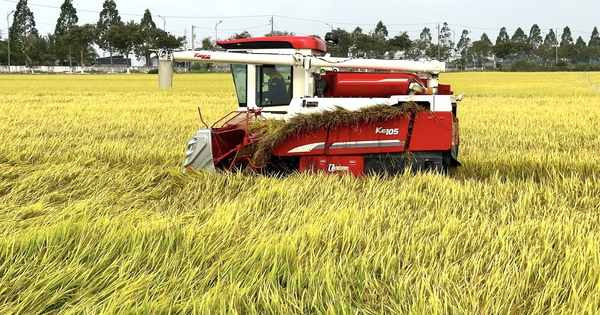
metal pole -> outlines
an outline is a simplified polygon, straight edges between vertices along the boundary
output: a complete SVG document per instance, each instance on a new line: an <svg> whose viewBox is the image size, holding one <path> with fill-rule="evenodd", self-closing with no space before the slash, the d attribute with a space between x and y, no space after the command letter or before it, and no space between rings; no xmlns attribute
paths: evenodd
<svg viewBox="0 0 600 315"><path fill-rule="evenodd" d="M159 17L163 20L163 30L166 31L166 21L164 17L160 15L156 15Z"/></svg>
<svg viewBox="0 0 600 315"><path fill-rule="evenodd" d="M556 42L555 48L556 54L556 61L555 65L559 64L558 63L558 28L556 28L555 40Z"/></svg>
<svg viewBox="0 0 600 315"><path fill-rule="evenodd" d="M196 26L192 25L191 28L191 47L193 52L195 50L194 39L195 41L194 27Z"/></svg>
<svg viewBox="0 0 600 315"><path fill-rule="evenodd" d="M10 55L11 57L10 48L10 33L9 18L11 14L15 12L15 10L13 10L9 12L6 17L7 21L7 32L8 36L7 36L8 54L8 71L10 74L11 70L11 66Z"/></svg>
<svg viewBox="0 0 600 315"><path fill-rule="evenodd" d="M437 27L437 33L438 49L438 56L437 60L440 60L441 54L440 37L440 25L438 22Z"/></svg>
<svg viewBox="0 0 600 315"><path fill-rule="evenodd" d="M220 23L222 23L222 20L218 22L215 24L215 44L218 39L217 28Z"/></svg>

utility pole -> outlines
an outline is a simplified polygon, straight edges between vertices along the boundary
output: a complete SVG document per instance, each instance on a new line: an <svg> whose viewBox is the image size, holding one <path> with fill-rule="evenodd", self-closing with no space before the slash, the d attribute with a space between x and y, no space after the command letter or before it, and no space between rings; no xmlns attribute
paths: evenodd
<svg viewBox="0 0 600 315"><path fill-rule="evenodd" d="M273 24L274 20L273 22L273 16L271 16L269 20L271 27L271 34L273 34L274 30Z"/></svg>
<svg viewBox="0 0 600 315"><path fill-rule="evenodd" d="M8 54L8 68L9 74L11 71L11 67L10 69L11 64L10 57L11 56L10 49L10 33L9 18L11 14L15 12L15 10L13 10L9 12L6 17L7 23L7 36Z"/></svg>
<svg viewBox="0 0 600 315"><path fill-rule="evenodd" d="M164 17L160 15L156 15L163 20L163 31L166 31L166 21Z"/></svg>
<svg viewBox="0 0 600 315"><path fill-rule="evenodd" d="M186 28L185 30L184 28L184 39L185 37L184 44L184 50L187 50L187 46L189 41L188 42L187 33L188 33Z"/></svg>
<svg viewBox="0 0 600 315"><path fill-rule="evenodd" d="M438 49L438 55L437 60L440 60L441 55L440 38L440 25L438 22L437 27L437 33Z"/></svg>
<svg viewBox="0 0 600 315"><path fill-rule="evenodd" d="M555 33L555 42L553 46L555 47L555 65L559 64L558 63L558 49L559 43L558 36L558 28L555 28L556 32ZM550 28L550 32L552 32L552 28Z"/></svg>
<svg viewBox="0 0 600 315"><path fill-rule="evenodd" d="M195 26L193 24L191 27L191 47L193 52L195 49L195 45L194 43L195 39L195 35L194 30Z"/></svg>
<svg viewBox="0 0 600 315"><path fill-rule="evenodd" d="M216 41L218 40L218 37L217 28L220 23L222 23L222 20L218 21L220 22L215 23L215 43L216 45Z"/></svg>

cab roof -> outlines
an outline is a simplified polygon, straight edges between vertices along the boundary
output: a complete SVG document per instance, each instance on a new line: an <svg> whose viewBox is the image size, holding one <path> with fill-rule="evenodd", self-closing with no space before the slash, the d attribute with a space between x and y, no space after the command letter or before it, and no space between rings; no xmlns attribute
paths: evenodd
<svg viewBox="0 0 600 315"><path fill-rule="evenodd" d="M295 49L306 49L317 50L321 52L326 52L326 46L325 42L317 38L309 36L271 36L269 37L259 37L217 41L215 42L226 50L235 49L282 49L288 48Z"/></svg>

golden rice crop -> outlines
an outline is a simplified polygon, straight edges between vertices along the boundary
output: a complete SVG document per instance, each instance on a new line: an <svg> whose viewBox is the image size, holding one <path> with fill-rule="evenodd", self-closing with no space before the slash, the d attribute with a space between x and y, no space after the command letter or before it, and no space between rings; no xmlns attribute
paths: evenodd
<svg viewBox="0 0 600 315"><path fill-rule="evenodd" d="M491 73L443 73L440 81L452 84L454 92L466 94L458 109L461 130L460 167L447 177L436 174L403 174L393 177L362 177L297 174L284 179L236 174L181 173L185 144L199 126L196 107L201 106L206 120L211 122L237 107L229 74L176 74L173 89L159 89L156 75L0 75L0 314L238 313L317 314L359 313L470 314L594 314L600 312L600 186L599 171L600 96L588 82L588 77L600 81L595 73Z"/></svg>

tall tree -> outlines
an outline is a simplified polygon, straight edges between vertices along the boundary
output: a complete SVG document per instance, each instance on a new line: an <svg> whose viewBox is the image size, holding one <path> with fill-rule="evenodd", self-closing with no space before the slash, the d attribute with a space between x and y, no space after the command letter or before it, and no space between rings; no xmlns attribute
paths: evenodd
<svg viewBox="0 0 600 315"><path fill-rule="evenodd" d="M39 37L32 11L28 8L27 0L19 0L15 11L12 25L9 29L10 41L21 53L25 60L26 65L31 66L32 62L30 55Z"/></svg>
<svg viewBox="0 0 600 315"><path fill-rule="evenodd" d="M482 64L482 67L485 67L485 62L489 60L492 55L492 49L493 45L486 33L483 33L479 41L473 41L471 50L477 61Z"/></svg>
<svg viewBox="0 0 600 315"><path fill-rule="evenodd" d="M489 45L493 46L493 45L490 39L486 33L483 33L480 39L480 41L483 41L489 43Z"/></svg>
<svg viewBox="0 0 600 315"><path fill-rule="evenodd" d="M533 24L530 30L529 35L527 39L527 42L535 48L537 48L542 44L543 40L541 34L541 30L537 24Z"/></svg>
<svg viewBox="0 0 600 315"><path fill-rule="evenodd" d="M468 30L464 29L458 42L456 48L458 53L459 53L464 56L466 56L471 45L471 39L469 38L469 34L470 32Z"/></svg>
<svg viewBox="0 0 600 315"><path fill-rule="evenodd" d="M118 22L112 25L108 31L105 37L110 46L122 54L127 60L132 52L134 47L139 44L142 40L142 36L140 32L140 26L133 20L126 23Z"/></svg>
<svg viewBox="0 0 600 315"><path fill-rule="evenodd" d="M454 47L454 43L451 38L451 34L452 30L449 27L447 22L444 22L443 25L439 31L439 43L438 52L439 56L438 57L439 60L446 60L452 55L452 51Z"/></svg>
<svg viewBox="0 0 600 315"><path fill-rule="evenodd" d="M577 54L576 58L577 62L583 62L587 61L587 60L584 53L586 46L587 46L586 43L581 36L579 36L576 41L575 45L577 53Z"/></svg>
<svg viewBox="0 0 600 315"><path fill-rule="evenodd" d="M409 36L406 32L397 35L389 39L388 44L389 48L389 52L392 58L398 52L402 52L402 51L406 53L410 48L412 43Z"/></svg>
<svg viewBox="0 0 600 315"><path fill-rule="evenodd" d="M597 27L594 27L593 31L592 31L590 39L588 43L588 46L600 46L600 35Z"/></svg>
<svg viewBox="0 0 600 315"><path fill-rule="evenodd" d="M65 0L60 7L61 11L57 20L54 32L55 40L55 46L56 56L61 63L62 64L66 59L67 54L70 60L70 46L69 42L61 41L62 37L66 35L69 31L71 27L77 24L78 22L77 10L72 6L72 0Z"/></svg>
<svg viewBox="0 0 600 315"><path fill-rule="evenodd" d="M97 37L98 41L97 42L98 46L105 51L108 50L111 58L111 65L112 63L112 56L113 48L108 40L106 36L110 28L117 23L121 22L121 18L116 7L116 4L114 0L105 0L103 4L103 9L99 15L99 19L96 25Z"/></svg>
<svg viewBox="0 0 600 315"><path fill-rule="evenodd" d="M424 27L419 36L419 40L415 43L416 49L422 57L424 55L428 57L435 58L437 55L437 50L434 46L432 50L432 38L431 31L428 27Z"/></svg>
<svg viewBox="0 0 600 315"><path fill-rule="evenodd" d="M520 59L528 58L533 50L533 45L529 44L528 37L522 29L519 26L511 38L511 44L510 46L511 50L511 54Z"/></svg>
<svg viewBox="0 0 600 315"><path fill-rule="evenodd" d="M499 34L497 37L495 45L496 43L496 45L503 42L507 42L511 40L510 39L506 29L506 27L502 27L499 32Z"/></svg>
<svg viewBox="0 0 600 315"><path fill-rule="evenodd" d="M523 30L519 26L511 38L511 41L514 42L523 43L527 42L528 37L527 36Z"/></svg>
<svg viewBox="0 0 600 315"><path fill-rule="evenodd" d="M427 44L427 45L431 44L432 38L431 31L429 28L425 27L424 27L419 36L419 40Z"/></svg>
<svg viewBox="0 0 600 315"><path fill-rule="evenodd" d="M79 52L79 65L83 67L85 64L84 60L86 53L90 48L96 37L95 25L87 23L81 26L77 25L73 25L70 29L69 32L62 37L62 41L70 43L72 48Z"/></svg>
<svg viewBox="0 0 600 315"><path fill-rule="evenodd" d="M386 27L381 20L379 21L376 26L374 30L370 34L371 45L371 49L370 57L375 58L383 58L386 56L388 49L388 45L387 38L389 34Z"/></svg>
<svg viewBox="0 0 600 315"><path fill-rule="evenodd" d="M556 34L553 29L550 29L548 33L545 37L544 40L544 44L547 44L554 45L558 44L557 38Z"/></svg>
<svg viewBox="0 0 600 315"><path fill-rule="evenodd" d="M567 26L563 29L563 34L562 32L561 37L560 46L562 47L571 44L573 44L573 39L570 28Z"/></svg>
<svg viewBox="0 0 600 315"><path fill-rule="evenodd" d="M459 62L459 67L464 68L470 60L472 60L473 55L472 57L469 53L469 49L470 49L472 45L472 41L469 37L469 33L471 33L467 30L465 28L462 32L461 36L458 43L457 42L456 48L457 52L459 52L461 56Z"/></svg>
<svg viewBox="0 0 600 315"><path fill-rule="evenodd" d="M148 8L146 9L142 18L139 25L140 33L142 39L139 45L134 46L134 51L137 58L139 60L143 57L145 58L146 66L150 66L150 58L151 50L153 42L152 40L154 31L157 27L152 18L152 15Z"/></svg>
<svg viewBox="0 0 600 315"><path fill-rule="evenodd" d="M362 28L356 27L351 33L351 39L353 43L352 51L354 58L369 58L369 54L371 50L372 39L369 35L364 34Z"/></svg>
<svg viewBox="0 0 600 315"><path fill-rule="evenodd" d="M383 23L381 20L380 20L373 31L372 36L378 39L382 40L386 40L389 34L387 28Z"/></svg>

